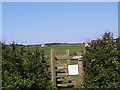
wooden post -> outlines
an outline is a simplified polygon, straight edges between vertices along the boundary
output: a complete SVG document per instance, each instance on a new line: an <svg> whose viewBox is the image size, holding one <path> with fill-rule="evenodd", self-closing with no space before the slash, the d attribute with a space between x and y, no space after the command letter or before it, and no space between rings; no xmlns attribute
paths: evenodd
<svg viewBox="0 0 120 90"><path fill-rule="evenodd" d="M69 53L69 49L66 49L66 56L68 57L67 62L67 64L70 64Z"/></svg>
<svg viewBox="0 0 120 90"><path fill-rule="evenodd" d="M85 49L84 48L83 52L86 53L86 46Z"/></svg>
<svg viewBox="0 0 120 90"><path fill-rule="evenodd" d="M78 59L78 69L80 77L80 83L83 84L84 78L84 73L82 60L79 61Z"/></svg>
<svg viewBox="0 0 120 90"><path fill-rule="evenodd" d="M56 78L55 65L55 49L53 49L55 48L51 49L51 72L52 78L51 79L52 83L56 88Z"/></svg>

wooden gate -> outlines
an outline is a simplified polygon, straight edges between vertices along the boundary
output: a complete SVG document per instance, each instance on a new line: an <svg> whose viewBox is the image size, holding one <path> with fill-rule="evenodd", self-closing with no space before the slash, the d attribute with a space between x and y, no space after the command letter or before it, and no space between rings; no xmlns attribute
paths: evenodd
<svg viewBox="0 0 120 90"><path fill-rule="evenodd" d="M57 56L55 53L55 49L53 49L55 48L51 49L51 77L52 75L51 80L53 85L58 88L61 87L71 87L75 85L82 84L84 79L84 73L83 69L82 60L81 58L76 58L80 56L70 56L69 53L69 49L66 49L66 55ZM78 64L78 75L73 75L69 75L69 73L68 66L72 65L70 64L71 60L77 60L77 64L76 67ZM60 62L62 60L64 60L62 59L66 60L66 64L65 62L64 64ZM78 78L76 80L75 76Z"/></svg>

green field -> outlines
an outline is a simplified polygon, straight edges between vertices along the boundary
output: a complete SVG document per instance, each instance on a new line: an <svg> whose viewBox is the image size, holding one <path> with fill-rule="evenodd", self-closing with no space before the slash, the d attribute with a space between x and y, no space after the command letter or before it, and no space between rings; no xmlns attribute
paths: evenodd
<svg viewBox="0 0 120 90"><path fill-rule="evenodd" d="M41 45L31 45L27 47L31 50L35 49L40 50L44 50L44 55L48 57L47 60L50 65L50 51L53 47L55 50L56 55L65 55L66 53L66 51L64 50L69 49L71 57L72 56L73 56L78 52L82 52L83 51L85 47L83 46L86 46L82 43L78 43L80 44L64 44L52 45L44 47L41 47ZM70 60L70 64L76 64L79 62L75 60ZM65 60L63 59L62 59L59 61L63 64L66 64L67 62L66 58Z"/></svg>
<svg viewBox="0 0 120 90"><path fill-rule="evenodd" d="M84 44L57 44L59 45L54 45L43 47L42 47L39 45L34 46L29 46L30 50L32 48L33 50L33 47L34 47L40 50L44 50L45 51L45 55L50 55L50 51L53 47L55 49L56 55L64 55L66 53L65 50L68 49L70 50L70 55L74 55L78 52L82 52L80 51L84 50Z"/></svg>

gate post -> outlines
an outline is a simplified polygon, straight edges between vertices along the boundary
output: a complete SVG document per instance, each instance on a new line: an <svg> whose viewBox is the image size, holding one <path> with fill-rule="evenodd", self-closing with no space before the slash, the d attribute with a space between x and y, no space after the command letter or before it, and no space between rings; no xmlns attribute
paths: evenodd
<svg viewBox="0 0 120 90"><path fill-rule="evenodd" d="M51 79L52 83L56 88L56 78L55 65L55 49L53 49L55 48L51 49L51 72L52 78Z"/></svg>
<svg viewBox="0 0 120 90"><path fill-rule="evenodd" d="M83 84L84 78L84 73L82 60L78 60L78 70L80 77L80 83Z"/></svg>
<svg viewBox="0 0 120 90"><path fill-rule="evenodd" d="M68 57L67 62L67 64L70 64L69 53L69 49L66 49L66 56Z"/></svg>

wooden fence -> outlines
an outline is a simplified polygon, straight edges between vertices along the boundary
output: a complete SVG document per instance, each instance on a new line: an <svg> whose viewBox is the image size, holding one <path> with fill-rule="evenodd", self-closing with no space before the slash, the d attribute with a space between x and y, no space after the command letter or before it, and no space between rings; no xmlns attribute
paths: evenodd
<svg viewBox="0 0 120 90"><path fill-rule="evenodd" d="M66 55L62 55L60 56L56 55L54 47L52 50L51 48L51 78L52 84L56 87L65 87L72 86L80 84L82 84L84 80L84 74L82 62L82 59L74 58L72 58L77 56L70 56L69 53L69 49L66 49ZM68 65L70 65L70 61L72 60L77 60L78 62L78 73L79 71L78 77L80 78L77 80L81 82L79 83L76 82L74 77L71 76L73 75L69 75L68 72ZM62 59L66 59L68 61L64 64L60 63L61 58Z"/></svg>

